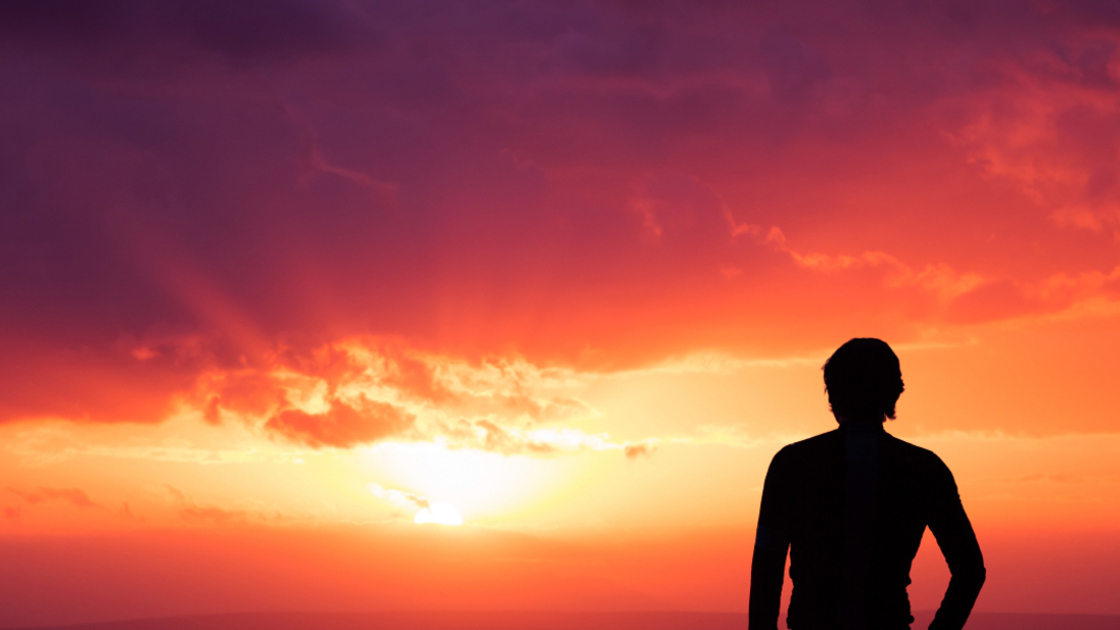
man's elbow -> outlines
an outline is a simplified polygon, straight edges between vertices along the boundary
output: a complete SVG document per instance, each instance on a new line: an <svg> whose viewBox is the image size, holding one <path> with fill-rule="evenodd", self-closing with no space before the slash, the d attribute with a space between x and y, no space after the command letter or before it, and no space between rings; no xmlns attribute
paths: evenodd
<svg viewBox="0 0 1120 630"><path fill-rule="evenodd" d="M979 591L986 580L986 569L982 563L978 564L952 573L952 580L966 587L970 590Z"/></svg>

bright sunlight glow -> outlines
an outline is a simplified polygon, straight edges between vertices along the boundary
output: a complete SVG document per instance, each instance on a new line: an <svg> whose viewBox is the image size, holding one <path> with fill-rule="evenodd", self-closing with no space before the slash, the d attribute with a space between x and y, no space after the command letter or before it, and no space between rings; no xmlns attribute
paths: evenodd
<svg viewBox="0 0 1120 630"><path fill-rule="evenodd" d="M453 506L445 503L431 503L428 507L420 509L416 514L413 521L418 524L432 523L449 526L459 526L463 524L463 518Z"/></svg>
<svg viewBox="0 0 1120 630"><path fill-rule="evenodd" d="M572 463L517 455L506 455L469 449L450 449L442 445L429 443L382 443L371 447L361 456L369 470L388 487L395 487L424 499L429 505L417 505L416 522L443 522L449 519L436 509L440 505L451 506L456 519L465 519L475 522L478 517L492 517L530 508L533 504L546 499L567 478L565 474Z"/></svg>

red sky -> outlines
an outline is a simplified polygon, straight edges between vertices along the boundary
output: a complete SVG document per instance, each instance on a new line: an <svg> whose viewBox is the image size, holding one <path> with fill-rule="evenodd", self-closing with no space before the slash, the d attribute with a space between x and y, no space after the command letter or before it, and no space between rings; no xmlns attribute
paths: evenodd
<svg viewBox="0 0 1120 630"><path fill-rule="evenodd" d="M977 610L1120 613L1111 596L1120 585L1118 370L1120 351L1120 12L1105 2L434 2L312 1L14 2L0 10L0 371L0 542L17 561L3 563L0 625L236 610L434 608L503 608L744 610L752 531L765 464L781 444L832 429L818 367L848 337L880 336L898 350L907 387L891 432L937 451L954 471L988 559L990 580ZM924 549L916 570L915 608L935 607L946 575L934 549Z"/></svg>

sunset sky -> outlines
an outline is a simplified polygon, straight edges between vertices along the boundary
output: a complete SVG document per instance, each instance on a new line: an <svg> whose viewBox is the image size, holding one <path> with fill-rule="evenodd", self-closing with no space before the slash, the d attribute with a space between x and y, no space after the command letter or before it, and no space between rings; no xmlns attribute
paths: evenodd
<svg viewBox="0 0 1120 630"><path fill-rule="evenodd" d="M781 445L833 429L819 367L849 337L880 337L896 348L907 387L888 432L938 453L954 472L989 566L977 611L1120 613L1120 184L1120 6L1091 0L854 2L621 1L105 0L0 3L0 436L0 626L232 611L474 609L746 611L753 529L766 465ZM928 534L914 568L913 608L935 609L949 575Z"/></svg>

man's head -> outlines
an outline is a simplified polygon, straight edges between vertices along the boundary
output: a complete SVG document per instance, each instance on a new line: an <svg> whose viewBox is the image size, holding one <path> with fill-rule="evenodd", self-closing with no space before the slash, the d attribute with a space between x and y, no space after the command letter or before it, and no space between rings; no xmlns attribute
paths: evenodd
<svg viewBox="0 0 1120 630"><path fill-rule="evenodd" d="M842 345L826 362L823 367L825 385L832 411L838 420L883 421L884 417L894 419L897 399L904 390L899 361L889 345L879 339L869 338L854 338Z"/></svg>

